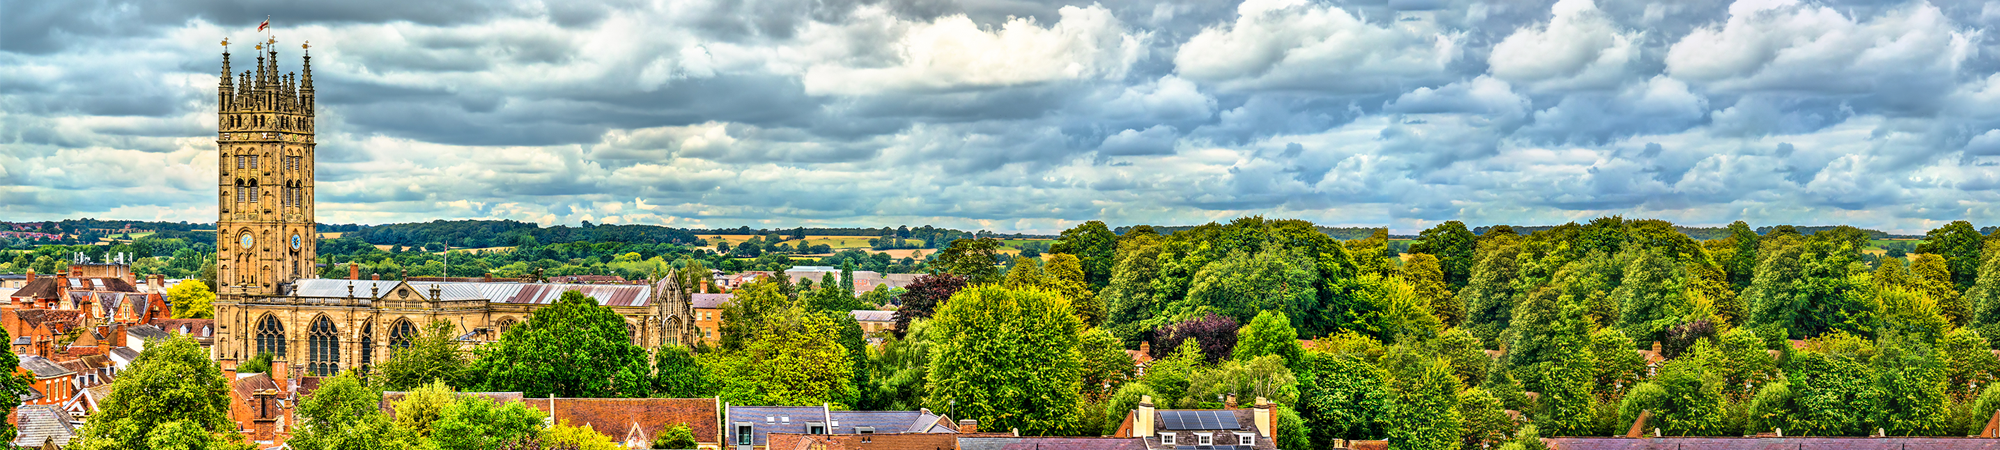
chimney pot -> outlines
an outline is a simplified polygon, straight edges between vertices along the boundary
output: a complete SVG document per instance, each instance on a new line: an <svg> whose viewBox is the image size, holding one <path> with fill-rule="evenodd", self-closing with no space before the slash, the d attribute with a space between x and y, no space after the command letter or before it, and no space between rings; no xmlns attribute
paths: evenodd
<svg viewBox="0 0 2000 450"><path fill-rule="evenodd" d="M958 425L958 431L961 433L974 433L978 432L978 421L974 419L960 419Z"/></svg>
<svg viewBox="0 0 2000 450"><path fill-rule="evenodd" d="M350 271L350 280L358 280L359 274L359 269L358 264L353 263L349 263Z"/></svg>
<svg viewBox="0 0 2000 450"><path fill-rule="evenodd" d="M371 281L379 281L380 279L380 275L378 274L371 274Z"/></svg>

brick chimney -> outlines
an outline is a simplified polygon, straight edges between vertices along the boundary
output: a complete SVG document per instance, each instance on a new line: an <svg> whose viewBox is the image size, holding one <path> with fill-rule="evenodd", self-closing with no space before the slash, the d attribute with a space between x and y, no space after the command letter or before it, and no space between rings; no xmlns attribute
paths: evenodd
<svg viewBox="0 0 2000 450"><path fill-rule="evenodd" d="M1224 404L1224 409L1237 409L1238 405L1237 399L1235 394L1232 393L1227 395Z"/></svg>
<svg viewBox="0 0 2000 450"><path fill-rule="evenodd" d="M371 281L379 281L380 279L380 275L378 274L371 274Z"/></svg>
<svg viewBox="0 0 2000 450"><path fill-rule="evenodd" d="M26 272L26 282L32 282L36 280L37 276L36 272L31 268Z"/></svg>
<svg viewBox="0 0 2000 450"><path fill-rule="evenodd" d="M961 419L958 423L958 433L978 433L978 421L974 419Z"/></svg>
<svg viewBox="0 0 2000 450"><path fill-rule="evenodd" d="M1151 395L1144 395L1139 404L1133 422L1133 431L1134 437L1150 437L1154 435L1155 407Z"/></svg>
<svg viewBox="0 0 2000 450"><path fill-rule="evenodd" d="M1272 412L1272 404L1265 397L1257 397L1253 416L1254 424L1257 429L1260 436L1265 437L1272 437L1275 430L1274 418Z"/></svg>
<svg viewBox="0 0 2000 450"><path fill-rule="evenodd" d="M166 293L165 279L163 274L154 274L149 276L148 283L156 292L162 293Z"/></svg>
<svg viewBox="0 0 2000 450"><path fill-rule="evenodd" d="M285 386L289 377L289 363L283 358L274 357L270 365L269 375L280 387Z"/></svg>
<svg viewBox="0 0 2000 450"><path fill-rule="evenodd" d="M358 264L353 263L349 263L350 271L350 281L358 281L359 277L359 269Z"/></svg>

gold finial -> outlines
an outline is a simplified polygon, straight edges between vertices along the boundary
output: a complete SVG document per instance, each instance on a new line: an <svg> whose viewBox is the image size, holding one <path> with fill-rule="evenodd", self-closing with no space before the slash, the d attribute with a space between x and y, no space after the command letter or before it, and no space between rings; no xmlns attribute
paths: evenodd
<svg viewBox="0 0 2000 450"><path fill-rule="evenodd" d="M229 45L229 41L226 37L225 39L221 41L221 45L225 47Z"/></svg>
<svg viewBox="0 0 2000 450"><path fill-rule="evenodd" d="M303 43L302 45L302 49L309 49L309 41L305 41L304 45Z"/></svg>
<svg viewBox="0 0 2000 450"><path fill-rule="evenodd" d="M263 48L263 44L260 43L255 46L256 49L261 51Z"/></svg>
<svg viewBox="0 0 2000 450"><path fill-rule="evenodd" d="M267 43L271 44L275 44L275 39L276 38L272 37L268 39Z"/></svg>

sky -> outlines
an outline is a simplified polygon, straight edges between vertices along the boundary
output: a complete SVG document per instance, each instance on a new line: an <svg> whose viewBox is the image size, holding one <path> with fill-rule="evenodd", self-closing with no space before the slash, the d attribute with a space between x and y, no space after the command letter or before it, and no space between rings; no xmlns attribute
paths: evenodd
<svg viewBox="0 0 2000 450"><path fill-rule="evenodd" d="M1128 1L956 0L357 0L289 3L258 0L0 0L0 221L94 218L213 222L216 212L215 97L224 37L234 41L235 68L251 67L257 24L270 16L283 71L299 70L299 44L310 40L318 99L316 197L321 223L378 223L479 218L573 225L580 222L710 227L933 225L1007 232L1055 232L1089 219L1113 224L1197 224L1251 215L1413 232L1450 219L1472 224L1557 224L1614 214L1694 225L1844 224L1915 234L1957 219L1990 226L2000 214L2000 33L2000 1L1897 2L1764 0L1643 2L1619 0Z"/></svg>

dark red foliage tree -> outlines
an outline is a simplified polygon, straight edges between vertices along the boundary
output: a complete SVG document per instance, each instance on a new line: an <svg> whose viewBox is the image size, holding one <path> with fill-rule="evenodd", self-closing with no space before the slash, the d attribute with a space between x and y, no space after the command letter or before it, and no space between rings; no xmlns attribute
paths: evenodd
<svg viewBox="0 0 2000 450"><path fill-rule="evenodd" d="M1209 363L1213 363L1230 357L1236 342L1239 323L1230 317L1210 313L1204 317L1183 322L1156 330L1151 350L1155 359L1172 354L1187 339L1195 339Z"/></svg>
<svg viewBox="0 0 2000 450"><path fill-rule="evenodd" d="M897 299L900 305L894 316L896 323L895 332L900 337L907 332L910 322L919 318L929 318L954 294L967 285L966 278L948 274L932 274L922 276L913 281Z"/></svg>

